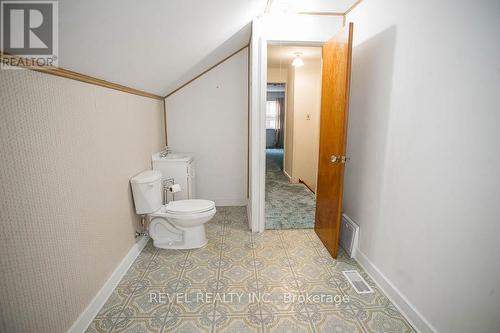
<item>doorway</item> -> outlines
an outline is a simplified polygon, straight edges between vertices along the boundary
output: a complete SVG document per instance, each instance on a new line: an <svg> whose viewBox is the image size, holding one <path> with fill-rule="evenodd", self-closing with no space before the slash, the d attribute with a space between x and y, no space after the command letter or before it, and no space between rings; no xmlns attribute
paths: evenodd
<svg viewBox="0 0 500 333"><path fill-rule="evenodd" d="M352 50L353 24L349 23L340 29L333 37L322 44L321 79L321 99L319 153L317 166L316 201L314 227L315 232L333 257L337 257L341 219L343 179L345 164L349 159L346 155L348 109ZM249 200L247 208L249 227L253 232L263 232L266 228L266 130L266 106L268 43L272 46L273 42L267 39L263 31L264 26L260 20L253 20L252 25L252 33L249 62L250 67L249 114L250 133L249 138L249 153L250 157L249 170ZM284 172L286 172L288 155L286 151L287 135L285 130ZM285 125L290 113L290 108L285 107ZM293 43L285 43L280 46L291 45ZM296 147L291 154L295 153Z"/></svg>
<svg viewBox="0 0 500 333"><path fill-rule="evenodd" d="M297 229L314 228L316 201L315 192L316 188L319 145L319 127L321 96L321 64L322 48L317 46L283 45L268 45L267 52L266 127L266 141L265 213L266 229Z"/></svg>

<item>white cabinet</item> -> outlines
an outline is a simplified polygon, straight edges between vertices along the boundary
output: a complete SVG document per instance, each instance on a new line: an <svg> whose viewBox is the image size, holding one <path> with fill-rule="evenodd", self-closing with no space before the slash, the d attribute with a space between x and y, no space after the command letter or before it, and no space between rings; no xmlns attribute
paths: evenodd
<svg viewBox="0 0 500 333"><path fill-rule="evenodd" d="M169 154L165 157L161 157L160 153L152 154L152 168L161 172L163 179L168 179L173 178L175 183L181 185L181 191L176 193L172 197L172 193L168 195L167 202L175 198L175 200L192 199L196 198L195 189L195 176L194 159L192 155L185 153L175 153Z"/></svg>

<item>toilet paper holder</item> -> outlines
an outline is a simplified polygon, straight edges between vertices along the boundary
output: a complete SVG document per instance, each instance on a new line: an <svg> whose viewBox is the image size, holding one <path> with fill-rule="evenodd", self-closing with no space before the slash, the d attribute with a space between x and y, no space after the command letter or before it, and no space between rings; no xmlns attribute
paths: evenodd
<svg viewBox="0 0 500 333"><path fill-rule="evenodd" d="M172 200L175 201L175 197L174 192L171 192L170 189L175 183L175 182L174 178L166 178L168 179L163 179L162 186L163 184L163 192L164 196L163 203L164 205L168 203L167 201L167 197L169 192L172 193Z"/></svg>

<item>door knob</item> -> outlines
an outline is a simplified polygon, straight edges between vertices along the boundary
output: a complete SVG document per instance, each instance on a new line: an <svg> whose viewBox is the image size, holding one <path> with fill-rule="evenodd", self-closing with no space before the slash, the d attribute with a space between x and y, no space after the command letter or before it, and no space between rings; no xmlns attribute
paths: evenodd
<svg viewBox="0 0 500 333"><path fill-rule="evenodd" d="M338 155L331 155L330 159L332 163L340 162L341 163L345 163L349 161L350 159L349 157Z"/></svg>

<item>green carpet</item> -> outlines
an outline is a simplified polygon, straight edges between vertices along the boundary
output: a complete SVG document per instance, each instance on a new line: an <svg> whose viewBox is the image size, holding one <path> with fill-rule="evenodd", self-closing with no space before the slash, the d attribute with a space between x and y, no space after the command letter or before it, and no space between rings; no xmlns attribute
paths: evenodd
<svg viewBox="0 0 500 333"><path fill-rule="evenodd" d="M283 173L283 149L266 149L266 205L265 209L266 229L301 229L314 227L315 209L315 195L302 184L296 184L290 183L288 179Z"/></svg>

